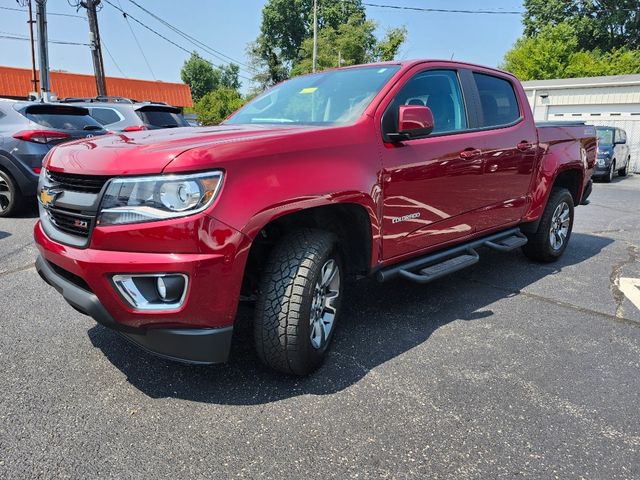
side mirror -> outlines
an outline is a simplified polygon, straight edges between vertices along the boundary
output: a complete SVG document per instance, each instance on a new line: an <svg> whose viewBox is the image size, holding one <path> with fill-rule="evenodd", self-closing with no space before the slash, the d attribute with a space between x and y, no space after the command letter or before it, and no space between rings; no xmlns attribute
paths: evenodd
<svg viewBox="0 0 640 480"><path fill-rule="evenodd" d="M399 107L398 122L398 133L390 135L392 139L398 141L426 137L433 131L434 125L434 120L432 112L429 107L416 105L402 105Z"/></svg>

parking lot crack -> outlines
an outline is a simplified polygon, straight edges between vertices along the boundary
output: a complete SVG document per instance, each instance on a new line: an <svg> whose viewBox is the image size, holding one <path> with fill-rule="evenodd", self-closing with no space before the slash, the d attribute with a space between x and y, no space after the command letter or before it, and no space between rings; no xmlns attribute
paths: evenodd
<svg viewBox="0 0 640 480"><path fill-rule="evenodd" d="M27 270L32 268L35 266L34 262L30 262L30 263L13 269L4 271L0 271L0 277Z"/></svg>
<svg viewBox="0 0 640 480"><path fill-rule="evenodd" d="M624 312L623 303L625 296L620 287L620 278L625 267L635 263L638 261L638 249L635 245L629 244L627 248L628 258L614 265L610 275L610 288L616 305L615 316L619 318L624 318Z"/></svg>

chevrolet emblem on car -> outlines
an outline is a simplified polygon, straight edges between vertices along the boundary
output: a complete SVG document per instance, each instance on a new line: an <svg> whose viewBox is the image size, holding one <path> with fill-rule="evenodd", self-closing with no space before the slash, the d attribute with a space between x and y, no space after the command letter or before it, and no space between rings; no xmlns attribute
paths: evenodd
<svg viewBox="0 0 640 480"><path fill-rule="evenodd" d="M51 189L45 187L40 190L39 196L39 200L43 207L49 207L53 205L57 196L62 192L58 191L55 191Z"/></svg>

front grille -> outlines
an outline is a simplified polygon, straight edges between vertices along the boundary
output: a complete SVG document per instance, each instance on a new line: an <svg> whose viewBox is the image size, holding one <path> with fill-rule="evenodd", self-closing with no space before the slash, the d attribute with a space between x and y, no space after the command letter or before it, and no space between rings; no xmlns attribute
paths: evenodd
<svg viewBox="0 0 640 480"><path fill-rule="evenodd" d="M83 175L64 173L47 170L47 175L50 181L54 183L56 187L65 190L90 193L99 193L104 185L111 177L107 176Z"/></svg>
<svg viewBox="0 0 640 480"><path fill-rule="evenodd" d="M52 223L60 230L68 233L86 238L88 237L95 217L63 209L55 208L47 208L46 210Z"/></svg>

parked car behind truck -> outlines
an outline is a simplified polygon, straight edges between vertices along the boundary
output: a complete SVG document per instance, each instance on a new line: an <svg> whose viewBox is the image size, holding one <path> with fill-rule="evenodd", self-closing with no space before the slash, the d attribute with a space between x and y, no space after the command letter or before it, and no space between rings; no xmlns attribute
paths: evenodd
<svg viewBox="0 0 640 480"><path fill-rule="evenodd" d="M92 137L107 133L100 124L90 117L87 110L79 107L50 103L30 102L0 99L0 217L10 216L16 213L35 196L43 159L45 155L53 146L72 139Z"/></svg>
<svg viewBox="0 0 640 480"><path fill-rule="evenodd" d="M126 132L142 130L150 130L162 128L173 128L190 126L183 116L180 109L166 104L146 101L142 102L122 97L97 97L93 98L68 98L63 101L87 108L91 116L107 129L114 132Z"/></svg>
<svg viewBox="0 0 640 480"><path fill-rule="evenodd" d="M505 252L519 248L534 261L553 262L564 253L571 235L575 207L588 197L596 154L595 127L578 124L536 127L524 91L514 76L494 69L450 61L411 61L350 67L294 78L260 95L218 127L152 131L108 136L91 143L80 141L58 147L49 154L41 179L40 220L33 231L39 251L36 269L75 308L160 356L195 363L215 363L227 360L236 310L241 295L256 298L254 332L256 350L264 363L281 372L304 375L320 366L342 313L345 280L370 275L382 282L397 278L424 284L477 262L482 247ZM75 231L60 229L52 219L61 214L75 216L84 222Z"/></svg>
<svg viewBox="0 0 640 480"><path fill-rule="evenodd" d="M597 163L593 173L594 179L601 179L609 184L612 181L616 172L622 177L627 175L630 162L630 150L628 145L626 132L622 129L614 127L601 126L597 126L596 129L598 140Z"/></svg>

